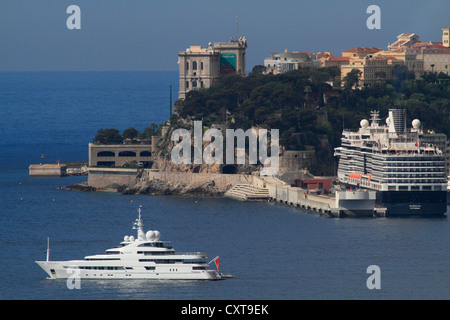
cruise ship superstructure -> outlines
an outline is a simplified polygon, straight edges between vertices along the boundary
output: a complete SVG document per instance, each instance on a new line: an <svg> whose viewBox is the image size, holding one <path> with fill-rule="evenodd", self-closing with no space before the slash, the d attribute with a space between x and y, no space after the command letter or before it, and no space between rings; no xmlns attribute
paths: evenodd
<svg viewBox="0 0 450 320"><path fill-rule="evenodd" d="M200 252L178 253L171 247L169 242L160 241L160 232L156 230L150 230L144 233L140 206L139 209L139 216L134 225L134 229L137 229L137 237L131 236L125 236L119 247L108 249L105 253L87 256L82 260L58 261L50 261L48 251L46 261L35 261L51 278L67 278L76 276L82 279L174 279L197 280L219 280L230 276L218 272L219 266L217 257L208 263L206 253ZM213 260L218 270L209 269L209 265Z"/></svg>
<svg viewBox="0 0 450 320"><path fill-rule="evenodd" d="M406 129L406 109L390 109L385 125L381 125L378 111L371 111L371 122L365 119L360 122L360 128L356 130L344 130L341 139L341 146L335 149L335 154L339 159L337 178L341 184L347 188L376 190L377 194L376 206L387 208L386 215L442 215L446 213L447 209L446 197L447 181L445 170L445 154L436 145L421 143L423 134L420 121L416 119L412 121L412 128Z"/></svg>

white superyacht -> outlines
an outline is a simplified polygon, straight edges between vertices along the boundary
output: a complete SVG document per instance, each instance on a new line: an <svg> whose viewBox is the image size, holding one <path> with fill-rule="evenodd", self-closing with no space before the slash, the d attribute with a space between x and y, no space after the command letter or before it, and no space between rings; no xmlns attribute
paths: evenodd
<svg viewBox="0 0 450 320"><path fill-rule="evenodd" d="M233 276L219 273L219 258L217 257L207 263L206 253L200 252L178 253L171 247L169 242L160 241L160 232L156 230L143 231L143 221L141 215L141 207L138 209L139 216L132 229L137 229L137 239L133 236L125 236L119 247L107 249L105 253L87 256L83 260L49 261L49 248L47 248L47 261L35 261L52 279L73 277L75 272L80 279L164 279L203 280L219 280ZM215 262L217 270L208 269L209 263Z"/></svg>

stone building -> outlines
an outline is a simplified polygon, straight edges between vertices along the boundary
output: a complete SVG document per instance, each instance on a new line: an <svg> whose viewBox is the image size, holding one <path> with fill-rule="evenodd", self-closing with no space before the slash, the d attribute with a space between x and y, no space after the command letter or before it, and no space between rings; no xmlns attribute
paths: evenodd
<svg viewBox="0 0 450 320"><path fill-rule="evenodd" d="M344 79L345 76L354 69L358 69L361 73L359 81L359 86L361 87L370 85L378 83L383 83L387 80L394 79L394 69L396 65L403 64L403 62L393 57L387 57L381 56L375 57L370 55L363 58L358 58L350 59L349 64L341 66L341 79Z"/></svg>
<svg viewBox="0 0 450 320"><path fill-rule="evenodd" d="M104 145L89 143L89 167L142 167L151 167L153 162L152 153L152 145L146 144L126 144Z"/></svg>
<svg viewBox="0 0 450 320"><path fill-rule="evenodd" d="M245 76L246 72L245 65L247 42L245 37L240 37L237 41L233 40L227 43L221 42L214 43L214 45L210 42L207 48L203 48L200 46L191 46L184 51L178 52L179 76L179 99L185 99L187 93L192 90L203 88L209 88L220 75L232 73Z"/></svg>
<svg viewBox="0 0 450 320"><path fill-rule="evenodd" d="M302 151L296 150L282 150L282 151L279 157L279 165L278 176L288 172L293 172L301 170L306 168L310 168L313 163L314 163L315 159L315 151L313 150Z"/></svg>
<svg viewBox="0 0 450 320"><path fill-rule="evenodd" d="M320 66L323 67L339 67L343 65L348 64L351 58L349 57L339 57L333 56L333 54L327 51L323 52L318 52L316 55L316 60L320 61Z"/></svg>
<svg viewBox="0 0 450 320"><path fill-rule="evenodd" d="M448 75L450 70L450 26L449 26L442 29L442 42L420 42L418 34L410 33L404 33L399 35L394 43L388 45L388 51L400 51L416 55L416 60L423 60L423 69L424 73L431 73L429 72L437 73L442 72Z"/></svg>
<svg viewBox="0 0 450 320"><path fill-rule="evenodd" d="M320 62L317 61L315 56L312 52L298 51L291 52L286 49L283 53L271 53L271 57L264 59L264 66L267 68L265 73L280 74L293 70L313 68L317 68L320 67Z"/></svg>
<svg viewBox="0 0 450 320"><path fill-rule="evenodd" d="M355 59L362 59L366 57L368 55L372 55L380 51L381 51L381 49L372 47L368 48L364 47L364 48L359 47L357 48L353 48L342 52L342 57L345 57Z"/></svg>
<svg viewBox="0 0 450 320"><path fill-rule="evenodd" d="M394 49L390 49L392 50L380 51L374 54L375 57L385 57L387 58L392 57L399 61L402 61L408 70L414 73L416 79L419 79L424 73L424 61L416 56L417 54L400 50Z"/></svg>

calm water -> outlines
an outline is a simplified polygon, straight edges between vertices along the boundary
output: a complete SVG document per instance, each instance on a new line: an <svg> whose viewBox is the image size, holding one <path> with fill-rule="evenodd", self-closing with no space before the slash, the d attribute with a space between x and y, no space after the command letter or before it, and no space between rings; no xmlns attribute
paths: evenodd
<svg viewBox="0 0 450 320"><path fill-rule="evenodd" d="M328 219L279 205L263 203L243 203L222 198L142 196L126 196L114 193L91 193L63 191L57 188L86 180L86 177L44 178L29 178L27 166L31 163L87 160L87 146L99 128L116 128L121 131L131 126L143 131L151 122L161 123L169 117L169 86L173 84L173 97L177 96L177 72L115 72L37 73L0 73L0 233L1 299L284 299L450 299L450 223L448 218L356 219ZM157 229L162 233L162 240L170 240L177 251L207 251L210 258L220 255L221 271L233 274L236 278L217 282L187 281L82 281L80 290L68 290L64 280L47 280L46 275L33 261L45 259L46 239L50 237L51 259L79 259L115 246L127 235L135 234L131 228L139 205L143 206L145 229ZM379 265L381 272L381 290L369 290L366 285L368 265Z"/></svg>

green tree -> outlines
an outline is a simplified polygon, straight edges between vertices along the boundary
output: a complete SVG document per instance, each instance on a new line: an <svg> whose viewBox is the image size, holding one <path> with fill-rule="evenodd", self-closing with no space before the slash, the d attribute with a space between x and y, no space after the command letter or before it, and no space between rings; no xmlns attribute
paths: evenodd
<svg viewBox="0 0 450 320"><path fill-rule="evenodd" d="M109 128L107 129L100 129L97 134L94 138L94 143L99 144L119 144L123 142L123 139L118 130L113 128Z"/></svg>
<svg viewBox="0 0 450 320"><path fill-rule="evenodd" d="M143 136L147 138L149 138L158 134L159 128L159 126L155 123L153 123L143 131ZM176 122L178 118L174 113L171 117L171 123L173 118L175 123Z"/></svg>
<svg viewBox="0 0 450 320"><path fill-rule="evenodd" d="M251 73L249 74L250 76L255 75L261 75L266 71L266 67L263 65L255 65L252 69Z"/></svg>
<svg viewBox="0 0 450 320"><path fill-rule="evenodd" d="M132 139L132 140L137 138L138 137L140 133L137 129L133 128L127 128L129 129L124 130L122 134L122 138L125 140L126 139Z"/></svg>
<svg viewBox="0 0 450 320"><path fill-rule="evenodd" d="M359 69L353 69L343 78L344 84L345 82L344 88L347 90L349 90L353 88L353 87L357 88L359 85L359 79L362 73Z"/></svg>

